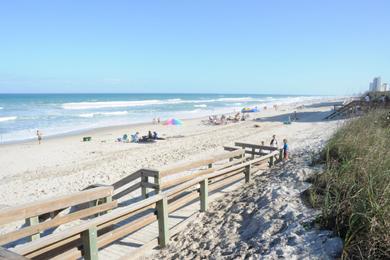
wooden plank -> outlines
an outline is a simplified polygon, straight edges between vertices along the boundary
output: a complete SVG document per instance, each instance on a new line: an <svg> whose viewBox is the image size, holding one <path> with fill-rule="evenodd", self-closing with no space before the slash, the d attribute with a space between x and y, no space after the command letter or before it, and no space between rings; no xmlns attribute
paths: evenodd
<svg viewBox="0 0 390 260"><path fill-rule="evenodd" d="M199 194L197 190L194 190L188 194L168 204L168 212L170 213L185 205L191 201L195 199L199 199Z"/></svg>
<svg viewBox="0 0 390 260"><path fill-rule="evenodd" d="M171 197L191 187L199 184L199 182L206 178L207 175L203 176L201 176L194 179L190 180L175 187L171 189L164 192L164 195L165 193L167 197Z"/></svg>
<svg viewBox="0 0 390 260"><path fill-rule="evenodd" d="M215 183L210 184L209 187L209 192L212 191L213 191L225 186L229 186L233 184L235 182L240 180L244 178L242 175L235 175L233 176L228 178L222 181Z"/></svg>
<svg viewBox="0 0 390 260"><path fill-rule="evenodd" d="M274 165L274 158L275 157L271 156L269 162L269 167L275 166Z"/></svg>
<svg viewBox="0 0 390 260"><path fill-rule="evenodd" d="M160 193L162 189L161 184L162 186L162 177L161 179L160 174L158 171L157 173L154 177L154 183L158 186L155 189L155 193L158 194Z"/></svg>
<svg viewBox="0 0 390 260"><path fill-rule="evenodd" d="M98 243L97 241L98 248L101 248L135 231L157 220L157 216L153 213L149 214L131 222L126 224L107 233L103 235L98 237Z"/></svg>
<svg viewBox="0 0 390 260"><path fill-rule="evenodd" d="M117 194L113 195L113 199L116 200L140 188L141 186L141 182L139 182L127 188L122 191L118 192Z"/></svg>
<svg viewBox="0 0 390 260"><path fill-rule="evenodd" d="M143 176L154 177L156 177L158 175L159 171L154 169L150 169L142 168L141 171Z"/></svg>
<svg viewBox="0 0 390 260"><path fill-rule="evenodd" d="M98 260L98 256L97 239L97 230L96 226L92 226L86 230L82 233L83 249L83 253L84 259L89 260Z"/></svg>
<svg viewBox="0 0 390 260"><path fill-rule="evenodd" d="M141 177L141 169L127 176L116 182L112 185L114 187L114 191L115 190L137 179Z"/></svg>
<svg viewBox="0 0 390 260"><path fill-rule="evenodd" d="M208 209L208 179L204 179L204 180L200 182L200 211L203 212L207 211Z"/></svg>
<svg viewBox="0 0 390 260"><path fill-rule="evenodd" d="M157 212L158 224L158 234L159 246L162 248L166 246L169 240L169 236L168 217L168 206L167 199L165 196L164 198L156 203Z"/></svg>
<svg viewBox="0 0 390 260"><path fill-rule="evenodd" d="M41 232L45 230L50 228L59 226L65 223L68 223L73 221L79 219L89 216L117 207L117 200L112 202L103 204L90 208L85 209L68 214L64 216L58 216L51 220L32 226L23 228L7 234L0 235L0 245L2 245L30 235L36 233Z"/></svg>
<svg viewBox="0 0 390 260"><path fill-rule="evenodd" d="M90 221L68 229L62 232L57 233L46 236L39 239L30 243L16 247L14 251L20 254L25 255L43 248L46 249L50 245L58 243L63 240L70 238L77 239L77 236L80 237L80 233L84 231L93 225L97 226L99 230L108 226L107 224L112 225L118 219L124 216L145 208L155 203L162 198L162 195L156 195L152 197L125 207L121 208L99 217L94 219Z"/></svg>
<svg viewBox="0 0 390 260"><path fill-rule="evenodd" d="M231 146L223 146L224 150L229 151L236 151L234 150L243 149L241 147Z"/></svg>
<svg viewBox="0 0 390 260"><path fill-rule="evenodd" d="M251 181L251 165L247 165L245 168L245 172L244 170L245 176L245 182L248 183Z"/></svg>
<svg viewBox="0 0 390 260"><path fill-rule="evenodd" d="M242 155L244 153L243 149L239 149L231 152L227 152L212 156L212 158L208 159L197 160L197 161L186 162L182 164L171 167L164 168L160 170L160 173L161 177L169 176L170 175L184 171L190 170L201 166L205 166L214 163L218 161L235 157Z"/></svg>
<svg viewBox="0 0 390 260"><path fill-rule="evenodd" d="M216 177L210 178L209 177L210 183L214 183L218 182L227 178L238 174L242 174L245 170L245 168L242 168L237 170L221 175L220 175Z"/></svg>
<svg viewBox="0 0 390 260"><path fill-rule="evenodd" d="M215 171L215 169L211 168L204 170L189 174L189 175L178 178L177 178L170 180L162 180L162 186L161 184L162 189L171 188L169 187L175 186L179 184L183 183L187 181L209 173L211 173Z"/></svg>
<svg viewBox="0 0 390 260"><path fill-rule="evenodd" d="M240 158L235 160L229 161L229 162L219 166L214 167L214 169L218 171L219 170L220 170L231 167L232 166L240 164L244 161L244 157L242 157Z"/></svg>
<svg viewBox="0 0 390 260"><path fill-rule="evenodd" d="M76 245L81 245L81 236L82 235L79 234L72 236L56 242L57 243L50 244L44 247L40 247L36 250L32 251L23 255L27 257L28 258L43 258L45 257L40 257L50 252L52 252L63 246L68 244L77 242ZM15 251L19 248L14 249L12 250Z"/></svg>
<svg viewBox="0 0 390 260"><path fill-rule="evenodd" d="M216 155L215 155L211 158L213 158L213 162L221 161L222 160L236 157L240 156L244 154L244 149L239 148L239 149L230 152L226 152Z"/></svg>
<svg viewBox="0 0 390 260"><path fill-rule="evenodd" d="M19 220L28 218L34 216L38 216L42 214L51 212L90 201L109 196L111 196L113 191L113 187L98 187L96 188L78 192L73 194L60 196L53 198L46 199L13 207L1 209L0 212L0 225Z"/></svg>
<svg viewBox="0 0 390 260"><path fill-rule="evenodd" d="M17 254L4 248L0 247L0 260L27 260L27 258L23 256Z"/></svg>
<svg viewBox="0 0 390 260"><path fill-rule="evenodd" d="M160 170L160 175L161 177L165 177L177 173L189 170L203 166L210 164L208 163L213 163L213 159L202 159L204 160L199 160L190 162L186 162L182 164L173 167L165 168Z"/></svg>
<svg viewBox="0 0 390 260"><path fill-rule="evenodd" d="M27 218L25 221L25 223L27 227L31 227L35 226L39 224L39 218L38 216L34 216L34 217ZM40 234L39 231L37 232L33 232L35 233L30 234L29 239L29 241L33 241L40 238Z"/></svg>
<svg viewBox="0 0 390 260"><path fill-rule="evenodd" d="M235 146L238 146L244 148L251 148L266 150L274 151L278 149L278 148L270 146L265 146L253 144L248 143L236 142L235 141Z"/></svg>
<svg viewBox="0 0 390 260"><path fill-rule="evenodd" d="M157 185L153 183L146 182L142 182L141 185L143 187L154 189L158 188L158 185Z"/></svg>
<svg viewBox="0 0 390 260"><path fill-rule="evenodd" d="M144 199L148 198L148 190L145 184L148 183L148 176L143 176L141 173L141 195Z"/></svg>

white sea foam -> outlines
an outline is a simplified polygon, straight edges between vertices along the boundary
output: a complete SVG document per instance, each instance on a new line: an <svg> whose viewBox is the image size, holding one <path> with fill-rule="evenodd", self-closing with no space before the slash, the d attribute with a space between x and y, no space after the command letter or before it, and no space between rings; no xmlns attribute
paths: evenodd
<svg viewBox="0 0 390 260"><path fill-rule="evenodd" d="M183 101L180 99L170 99L166 100L151 100L129 101L120 101L98 102L85 102L69 103L65 103L61 105L65 109L75 110L92 109L105 108L126 107L146 106L150 105L171 104L181 103Z"/></svg>
<svg viewBox="0 0 390 260"><path fill-rule="evenodd" d="M88 113L80 114L79 117L90 118L91 118L98 115L110 116L114 116L127 115L128 113L128 111L115 111L113 112L102 112Z"/></svg>
<svg viewBox="0 0 390 260"><path fill-rule="evenodd" d="M242 101L242 102L249 101L254 101L258 100L251 97L241 97L239 98L218 98L217 101L233 102Z"/></svg>
<svg viewBox="0 0 390 260"><path fill-rule="evenodd" d="M104 108L127 107L135 107L155 105L173 104L200 103L204 105L203 103L222 102L236 102L241 101L239 102L252 101L264 101L264 99L256 99L249 97L242 97L240 98L224 98L201 100L187 100L177 99L157 100L159 99L151 100L129 101L119 101L97 102L88 102L66 103L62 104L62 108L72 110L79 110L94 109Z"/></svg>
<svg viewBox="0 0 390 260"><path fill-rule="evenodd" d="M11 116L9 117L0 117L0 122L10 121L18 119L17 118L17 116Z"/></svg>
<svg viewBox="0 0 390 260"><path fill-rule="evenodd" d="M208 106L205 104L200 104L198 105L194 105L194 107L202 108L206 108Z"/></svg>

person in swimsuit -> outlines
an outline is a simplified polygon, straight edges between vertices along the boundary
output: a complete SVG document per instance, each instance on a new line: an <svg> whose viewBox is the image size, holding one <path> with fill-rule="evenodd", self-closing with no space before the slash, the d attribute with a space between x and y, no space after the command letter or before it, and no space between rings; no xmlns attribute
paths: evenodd
<svg viewBox="0 0 390 260"><path fill-rule="evenodd" d="M38 130L37 129L36 136L37 134L38 143L41 144L42 138L42 133Z"/></svg>

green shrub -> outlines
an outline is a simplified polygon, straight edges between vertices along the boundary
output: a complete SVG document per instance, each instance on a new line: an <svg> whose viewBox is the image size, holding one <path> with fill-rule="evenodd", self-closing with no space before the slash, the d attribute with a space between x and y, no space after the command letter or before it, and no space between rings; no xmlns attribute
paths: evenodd
<svg viewBox="0 0 390 260"><path fill-rule="evenodd" d="M343 259L377 259L390 258L390 126L386 111L376 110L362 117L349 121L334 134L325 147L321 155L322 161L326 163L326 169L324 173L316 177L310 192L317 195L311 194L313 206L321 208L322 212L321 223L324 227L334 229L344 240L344 246Z"/></svg>

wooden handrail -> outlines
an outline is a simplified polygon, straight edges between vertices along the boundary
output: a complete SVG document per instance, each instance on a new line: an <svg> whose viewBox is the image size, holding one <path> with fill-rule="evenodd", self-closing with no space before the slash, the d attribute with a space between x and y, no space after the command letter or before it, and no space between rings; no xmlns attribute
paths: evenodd
<svg viewBox="0 0 390 260"><path fill-rule="evenodd" d="M13 207L8 208L0 209L0 225L5 224L16 221L52 212L72 206L95 200L102 198L111 196L113 191L113 187L98 187L96 188L82 191L68 195L65 195L52 198L44 199L39 201L28 203Z"/></svg>
<svg viewBox="0 0 390 260"><path fill-rule="evenodd" d="M73 238L73 240L80 238L80 234L84 231L88 230L91 226L95 226L99 229L106 227L108 222L112 222L117 219L141 209L145 208L155 203L164 197L161 195L157 195L150 198L116 210L94 219L86 223L81 224L68 229L64 231L49 235L36 240L31 242L27 244L16 247L13 251L19 254L24 255L29 255L29 254L44 248L57 242L58 241L64 240L69 238Z"/></svg>
<svg viewBox="0 0 390 260"><path fill-rule="evenodd" d="M243 149L239 149L234 151L229 152L225 152L217 155L212 156L212 158L188 162L186 162L182 164L174 166L166 167L159 170L161 178L167 176L177 173L203 166L217 162L222 160L236 157L240 156L244 154L244 150Z"/></svg>
<svg viewBox="0 0 390 260"><path fill-rule="evenodd" d="M235 142L235 146L238 146L245 149L246 148L250 148L266 150L273 151L278 149L278 148L271 146L265 146L254 144L238 142Z"/></svg>
<svg viewBox="0 0 390 260"><path fill-rule="evenodd" d="M19 254L29 257L36 257L56 251L58 257L69 257L74 258L81 257L82 253L79 246L83 245L83 256L87 259L91 259L96 255L98 249L147 225L158 219L159 227L159 237L160 245L164 246L169 238L168 233L167 218L167 214L185 205L191 201L197 198L201 200L201 211L207 210L208 192L229 185L243 179L247 182L250 182L251 168L256 165L269 159L272 166L274 158L281 153L277 149L266 155L246 161L243 160L244 149L237 149L235 151L216 156L209 160L202 160L190 163L174 168L177 170L189 169L195 165L206 165L220 160L238 157L242 158L237 163L229 162L227 167L215 168L211 168L197 173L189 179L181 179L182 183L177 184L173 187L156 195L125 207L118 208L102 216L97 217L85 223L75 226L63 231L49 235L26 244L16 247L13 251ZM142 177L142 169L135 173L115 183L117 187L121 187L127 184L124 180L129 181L137 180L134 176ZM130 222L119 227L114 225L137 215L141 215ZM162 173L155 170L148 170L151 176L158 177ZM71 247L64 251L57 251L62 247L71 243ZM100 187L82 192L89 192L95 189L103 189L108 187ZM151 188L159 186L159 184L154 184L148 183ZM58 207L62 208L68 204L64 202ZM38 230L43 227L43 223L37 226ZM108 232L106 227L112 227ZM174 169L166 172L173 173ZM91 209L87 209L91 212L95 212ZM154 176L154 172L159 172ZM25 214L23 217L30 216ZM123 191L129 191L128 188ZM111 204L115 205L116 201Z"/></svg>

